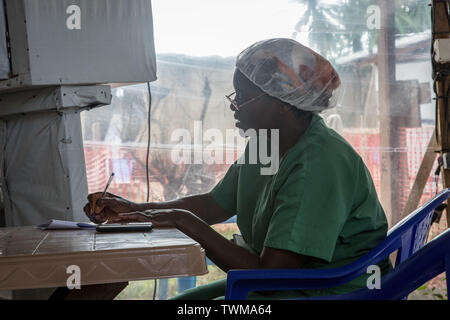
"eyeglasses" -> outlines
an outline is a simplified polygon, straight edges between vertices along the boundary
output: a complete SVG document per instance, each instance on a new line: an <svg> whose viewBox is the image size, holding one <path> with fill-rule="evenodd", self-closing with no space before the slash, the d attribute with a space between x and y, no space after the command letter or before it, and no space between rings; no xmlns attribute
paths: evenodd
<svg viewBox="0 0 450 320"><path fill-rule="evenodd" d="M244 106L252 102L265 95L267 94L265 93L264 93L245 102L239 105L237 103L235 99L236 98L231 98L232 95L236 95L236 91L232 93L224 96L227 98L227 99L233 106L236 110L237 111L238 111Z"/></svg>

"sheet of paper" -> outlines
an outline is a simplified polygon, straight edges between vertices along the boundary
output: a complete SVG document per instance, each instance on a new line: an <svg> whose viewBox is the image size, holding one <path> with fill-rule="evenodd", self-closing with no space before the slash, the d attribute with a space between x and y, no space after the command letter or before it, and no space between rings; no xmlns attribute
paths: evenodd
<svg viewBox="0 0 450 320"><path fill-rule="evenodd" d="M96 224L79 222L67 221L52 219L46 223L39 225L38 224L38 228L46 230L59 229L77 229L92 228L96 228Z"/></svg>

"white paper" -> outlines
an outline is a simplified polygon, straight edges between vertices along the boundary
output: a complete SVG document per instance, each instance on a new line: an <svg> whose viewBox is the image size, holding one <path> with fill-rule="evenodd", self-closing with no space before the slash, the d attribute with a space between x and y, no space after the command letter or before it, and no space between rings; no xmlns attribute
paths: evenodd
<svg viewBox="0 0 450 320"><path fill-rule="evenodd" d="M67 221L53 219L44 224L38 225L38 228L46 230L59 229L81 229L92 228L96 228L96 224L79 222Z"/></svg>

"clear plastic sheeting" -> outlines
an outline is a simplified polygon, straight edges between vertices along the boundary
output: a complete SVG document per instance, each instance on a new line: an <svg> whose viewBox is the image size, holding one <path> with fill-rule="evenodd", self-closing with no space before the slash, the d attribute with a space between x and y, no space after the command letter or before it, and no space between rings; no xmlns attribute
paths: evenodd
<svg viewBox="0 0 450 320"><path fill-rule="evenodd" d="M158 80L151 84L152 101L151 114L151 143L149 159L150 201L167 201L183 196L205 192L211 189L225 172L229 165L224 157L236 160L239 150L230 138L223 152L222 163L207 164L202 160L195 164L193 154L191 163L177 165L172 159L172 155L175 150L182 147L176 133L181 130L189 132L192 139L186 146L185 152L193 151L195 147L201 152L203 147L210 143L207 139L208 132L218 129L223 133L223 140L226 145L226 129L234 130L234 119L223 94L233 92L232 82L235 58L206 57L200 58L168 54L158 56ZM140 84L112 89L112 101L110 106L82 112L82 123L89 192L102 191L111 173L116 173L109 191L135 201L141 202L146 200L146 159L148 106L149 98L146 84Z"/></svg>
<svg viewBox="0 0 450 320"><path fill-rule="evenodd" d="M335 94L332 100L333 94L340 84L340 79L330 62L312 50L292 39L281 38L259 41L239 54L236 61L236 67L252 82L269 95L277 98L292 105L301 110L319 112L336 106L337 99Z"/></svg>
<svg viewBox="0 0 450 320"><path fill-rule="evenodd" d="M233 92L233 76L237 55L256 42L277 38L289 38L315 51L330 62L340 77L342 93L336 107L327 109L320 113L328 125L344 137L359 154L370 171L376 190L392 227L405 212L405 207L424 155L437 155L428 146L435 129L435 105L432 74L431 51L431 25L429 1L417 0L355 0L341 1L319 0L259 0L215 2L204 0L190 1L154 1L158 80L151 84L152 92L150 170L150 201L167 201L180 197L209 191L220 179L229 167L229 163L205 164L175 164L171 159L171 153L177 151L179 141L171 138L179 127L191 133L191 145L199 141L206 148L210 142L206 139L194 141L194 137L205 135L209 129L216 129L223 133L223 144L216 149L237 158L243 151L226 140L227 129L233 130L235 122L229 103L223 96ZM91 192L102 191L110 173L122 171L121 179L113 182L109 191L136 201L144 201L147 189L145 172L148 96L146 84L115 88L111 106L83 113L83 132L89 188ZM420 203L432 198L441 187L440 178L434 175L435 165L426 180ZM444 216L438 224L433 224L430 234L430 239L448 227ZM379 47L378 38L389 32L390 45L388 50ZM389 101L381 94L387 84L391 92ZM203 132L196 131L195 120L202 124ZM389 17L389 25L383 25Z"/></svg>
<svg viewBox="0 0 450 320"><path fill-rule="evenodd" d="M430 8L427 2L419 0L398 0L386 9L387 1L364 0L340 2L322 1L281 1L266 3L268 8L260 5L258 15L250 8L258 5L256 1L241 2L233 1L217 9L205 0L198 0L192 10L199 18L193 21L190 15L162 2L154 2L154 8L158 18L155 22L156 48L160 50L165 42L170 42L171 52L160 51L157 56L158 80L151 84L152 91L150 173L150 194L152 201L171 200L177 197L207 191L222 177L229 165L226 161L211 165L205 163L177 165L171 160L171 153L178 148L179 141L171 138L178 129L187 130L192 138L189 144L199 143L206 148L211 141L205 139L208 129L216 129L223 133L222 147L216 146L226 154L240 155L241 149L226 140L226 131L235 129L233 114L224 95L233 92L233 75L238 54L253 44L267 39L290 38L313 50L329 61L339 76L341 83L336 107L327 109L320 114L327 124L343 136L361 156L370 171L381 201L392 226L403 213L408 196L434 130L435 118L435 106L430 52L431 40ZM121 183L113 182L111 191L138 201L143 201L146 190L145 159L146 155L148 94L146 83L114 89L111 106L83 113L82 120L89 188L90 192L101 191L111 171L123 171ZM190 39L191 35L176 29L177 25L189 25L195 45L188 47L169 41L181 36ZM425 187L421 203L432 197L437 191L435 176L431 173ZM389 32L393 41L389 51L379 51L377 39L381 32ZM239 14L247 19L234 19L231 25L225 10L235 11L232 4L243 6ZM273 22L285 21L285 32L261 27L268 24L269 15ZM172 28L158 29L158 21L169 21L175 13L180 20ZM201 16L215 20L213 37L203 33L205 20ZM395 16L394 23L381 28L385 11ZM388 101L381 93L382 85L388 85L391 93ZM382 72L380 67L383 60L391 67ZM202 131L196 130L196 120L202 125ZM261 28L248 28L249 23ZM196 49L196 54L184 54ZM229 56L229 52L236 52L236 56ZM442 218L441 230L446 225Z"/></svg>
<svg viewBox="0 0 450 320"><path fill-rule="evenodd" d="M205 253L199 244L176 229L161 229L155 228L149 233L132 232L122 233L99 233L94 230L81 230L45 231L32 227L0 228L0 290L28 289L35 288L66 287L68 275L67 268L74 265L79 267L81 271L81 285L110 283L177 276L184 276L201 275L207 273Z"/></svg>

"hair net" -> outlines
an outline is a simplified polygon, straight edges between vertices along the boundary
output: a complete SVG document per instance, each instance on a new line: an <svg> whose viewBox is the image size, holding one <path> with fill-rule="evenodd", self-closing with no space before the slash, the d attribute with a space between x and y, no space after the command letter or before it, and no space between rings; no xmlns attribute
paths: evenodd
<svg viewBox="0 0 450 320"><path fill-rule="evenodd" d="M294 40L285 38L276 38L258 42L247 48L238 55L235 66L251 81L267 94L292 105L301 110L319 112L335 106L337 98L335 91L341 85L339 76L328 60L324 58L317 53Z"/></svg>

